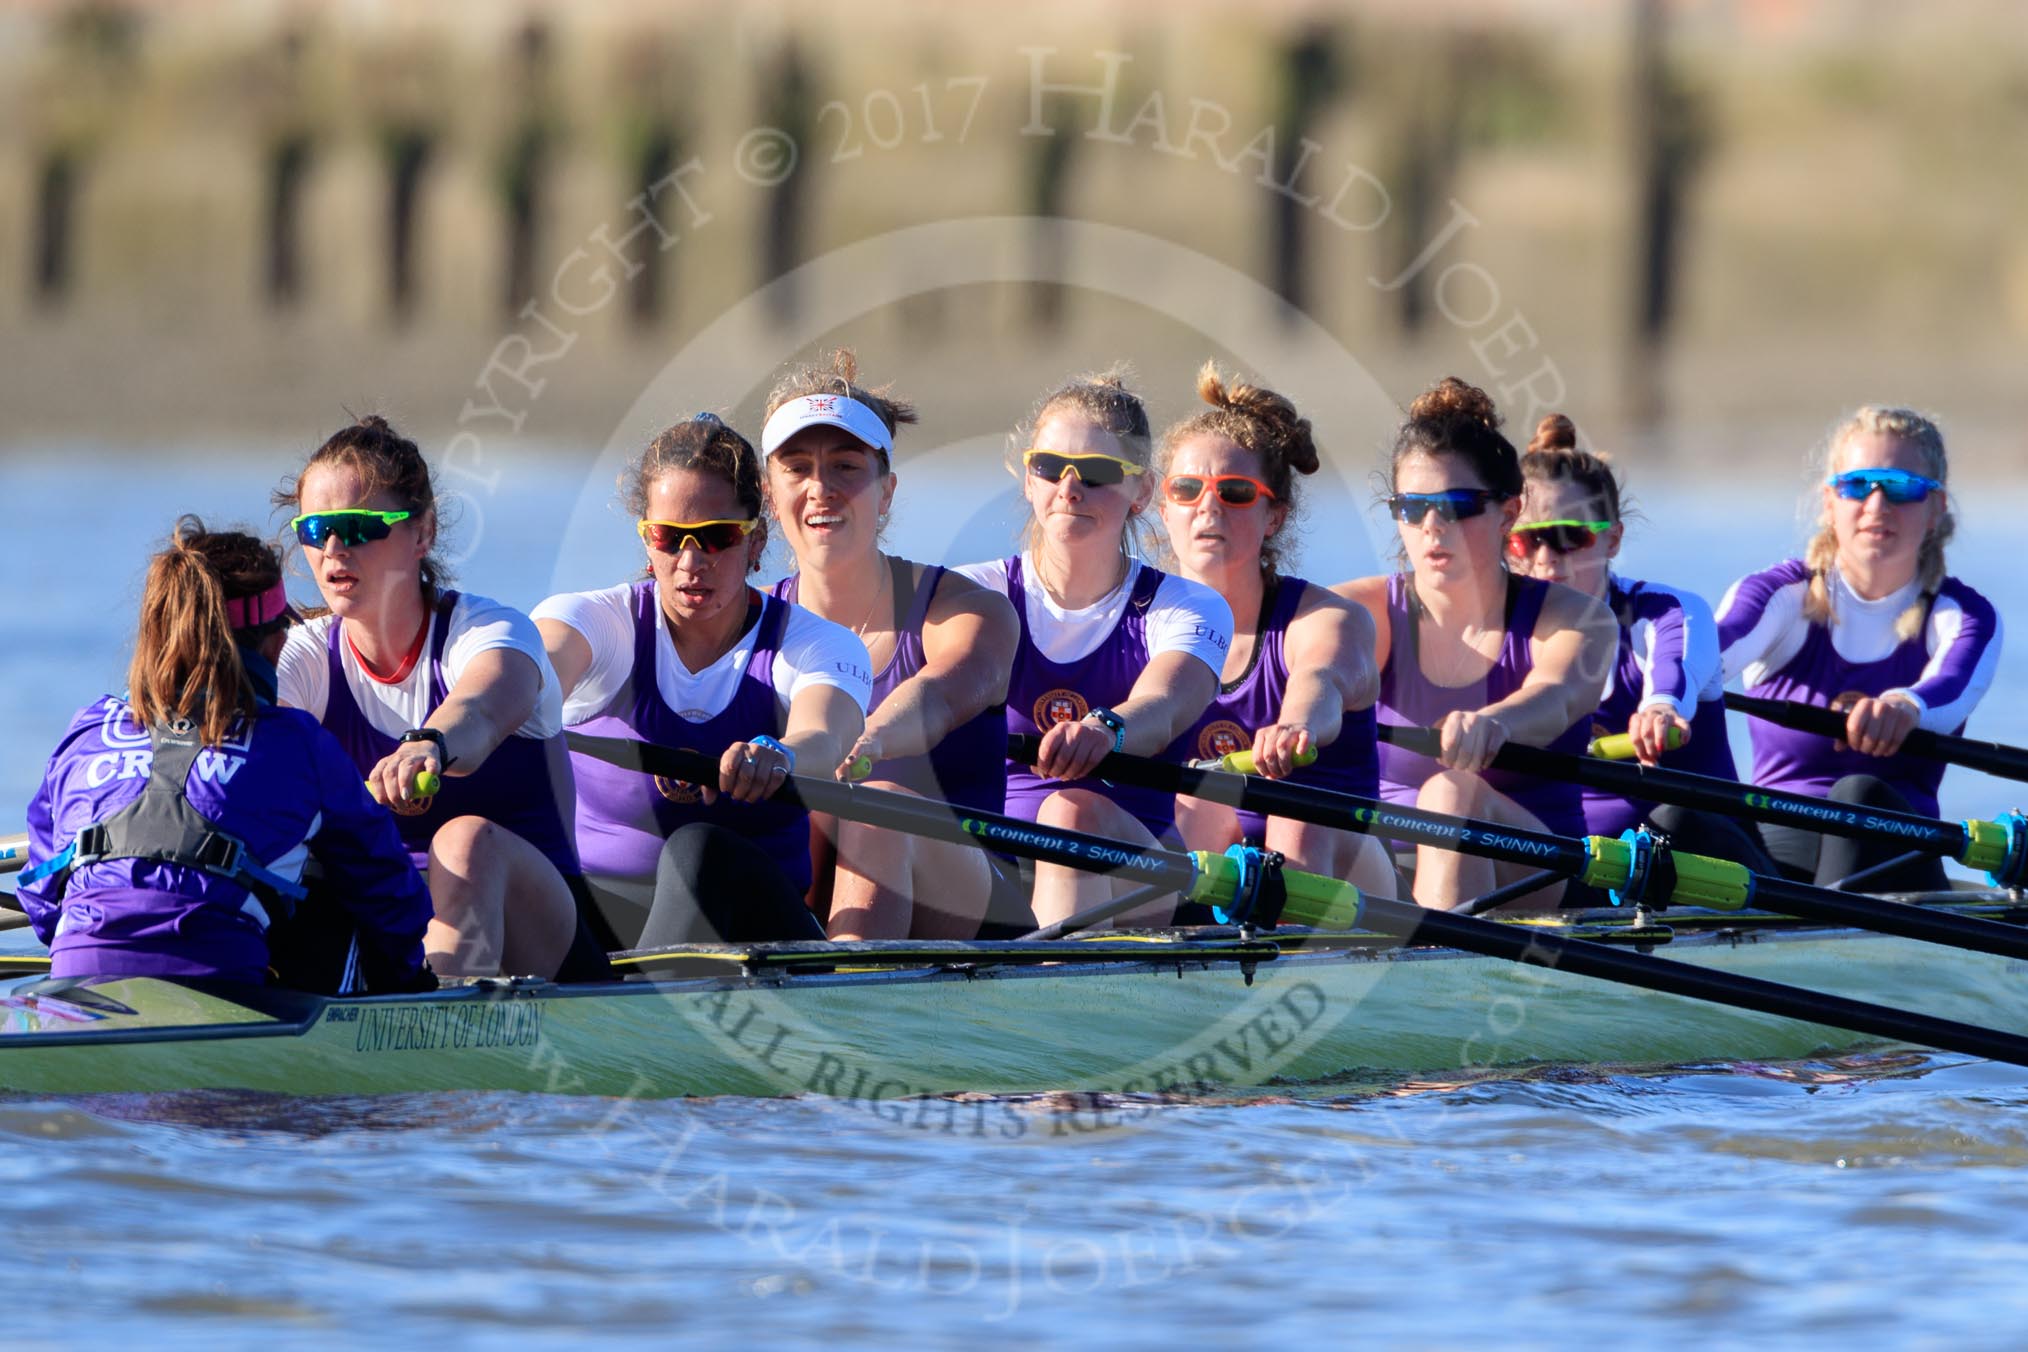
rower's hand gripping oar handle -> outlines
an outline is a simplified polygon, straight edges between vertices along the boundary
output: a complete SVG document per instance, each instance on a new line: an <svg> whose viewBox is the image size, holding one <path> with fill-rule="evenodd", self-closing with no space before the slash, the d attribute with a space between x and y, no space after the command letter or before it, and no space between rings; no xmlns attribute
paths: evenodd
<svg viewBox="0 0 2028 1352"><path fill-rule="evenodd" d="M1594 738L1588 743L1587 754L1598 759L1621 761L1637 759L1637 753L1629 733L1617 733ZM1676 750L1683 745L1683 729L1673 726L1667 728L1665 736L1665 750Z"/></svg>
<svg viewBox="0 0 2028 1352"><path fill-rule="evenodd" d="M425 771L417 775L415 785L418 797L405 806L410 815L426 810L433 797L441 790L442 784L441 776L437 772ZM377 784L368 780L367 787L375 801L387 805Z"/></svg>
<svg viewBox="0 0 2028 1352"><path fill-rule="evenodd" d="M1255 763L1252 748L1244 748L1215 758L1190 761L1188 768L1205 771L1217 771L1245 775L1254 775L1260 773ZM1315 746L1305 748L1295 756L1295 763L1299 768L1308 766L1316 762L1320 753Z"/></svg>

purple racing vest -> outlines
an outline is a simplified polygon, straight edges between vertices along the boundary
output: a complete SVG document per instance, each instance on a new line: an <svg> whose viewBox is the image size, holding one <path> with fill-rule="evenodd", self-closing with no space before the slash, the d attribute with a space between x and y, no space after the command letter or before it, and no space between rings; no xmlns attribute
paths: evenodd
<svg viewBox="0 0 2028 1352"><path fill-rule="evenodd" d="M1513 695L1533 668L1528 644L1551 584L1509 573L1507 579L1506 622L1499 654L1484 679L1456 687L1438 687L1423 675L1416 650L1420 604L1413 600L1411 575L1399 572L1389 579L1387 597L1392 644L1376 707L1379 724L1433 728L1450 712L1480 709ZM1549 832L1568 835L1585 834L1581 799L1577 786L1490 768L1481 774L1489 785L1535 815ZM1440 768L1435 760L1383 742L1379 747L1380 797L1391 803L1412 806L1423 783ZM1588 721L1582 719L1551 742L1548 749L1580 756L1586 751Z"/></svg>
<svg viewBox="0 0 2028 1352"><path fill-rule="evenodd" d="M755 841L777 861L798 894L809 889L812 874L807 813L800 808L770 801L744 805L723 796L707 805L695 785L630 770L572 752L577 782L577 837L586 872L591 876L652 885L663 843L677 828L693 822L714 822ZM630 674L608 712L572 727L587 735L627 738L721 757L727 747L763 733L780 737L784 724L770 677L789 613L788 603L763 597L751 655L727 707L699 723L682 717L661 698L656 679L656 646L663 619L653 579L644 579L633 586L634 645Z"/></svg>
<svg viewBox="0 0 2028 1352"><path fill-rule="evenodd" d="M462 816L477 816L514 832L542 852L566 880L579 872L578 854L563 816L573 795L571 768L561 735L543 740L510 734L480 765L464 775L443 775L441 788L423 814L396 816L400 833L419 869L426 870L430 842L440 825ZM327 635L329 693L322 724L337 737L363 775L399 745L399 739L373 726L354 700L344 672L342 621L333 621ZM429 674L431 707L440 705L449 692L441 663L458 592L442 592L430 623Z"/></svg>
<svg viewBox="0 0 2028 1352"><path fill-rule="evenodd" d="M897 784L925 797L996 813L1004 810L1006 787L1005 739L1007 728L1004 706L994 705L952 730L928 754L886 758L876 763L869 778ZM921 628L946 568L928 564L895 631L895 648L887 664L873 676L869 715L904 682L921 671L926 661ZM777 581L770 594L793 605L799 601L799 573ZM898 558L889 558L896 598L904 593L910 574L910 563Z"/></svg>
<svg viewBox="0 0 2028 1352"><path fill-rule="evenodd" d="M1834 739L1750 719L1754 782L1769 788L1822 796L1840 779L1850 775L1874 776L1899 791L1915 814L1934 816L1939 812L1938 791L1945 768L1944 762L1915 756L1874 757L1838 745ZM1841 694L1876 696L1890 689L1917 687L1930 660L1924 631L1898 644L1884 659L1862 663L1849 661L1837 652L1828 626L1810 621L1801 649L1780 669L1746 691L1750 695L1827 707ZM1990 609L1982 597L1954 579L1946 579L1940 588L1967 609ZM1767 571L1773 583L1791 583L1808 577L1807 567L1797 560Z"/></svg>
<svg viewBox="0 0 2028 1352"><path fill-rule="evenodd" d="M1252 746L1256 730L1278 722L1290 677L1283 645L1287 629L1297 613L1310 583L1286 576L1269 585L1250 666L1242 676L1222 688L1208 709L1171 748L1171 758L1183 762L1219 757ZM1318 760L1282 781L1371 798L1376 797L1378 770L1374 710L1345 711L1338 738L1319 752ZM1266 818L1255 811L1236 809L1244 840L1258 844L1265 835Z"/></svg>
<svg viewBox="0 0 2028 1352"><path fill-rule="evenodd" d="M1651 658L1656 671L1656 691L1681 695L1684 686L1681 606L1672 594L1637 581L1611 577L1606 598L1618 621L1617 655L1612 689L1590 720L1586 738L1626 732L1630 718L1638 710L1648 674L1633 643L1633 626L1646 619L1659 627ZM1722 698L1698 701L1691 722L1691 742L1663 755L1658 763L1666 768L1737 781L1737 771L1728 735ZM1655 805L1586 786L1581 792L1587 833L1616 837L1640 823Z"/></svg>
<svg viewBox="0 0 2028 1352"><path fill-rule="evenodd" d="M1147 613L1166 574L1143 565L1122 616L1112 633L1085 657L1065 663L1052 662L1034 643L1028 627L1022 561L1018 555L1007 560L1008 596L1020 621L1020 636L1009 684L1005 721L1007 734L1040 735L1055 724L1080 720L1094 707L1113 707L1126 700L1150 660L1146 628ZM1075 784L1108 798L1140 821L1158 842L1174 834L1174 795L1090 779ZM1043 801L1067 783L1038 775L1030 765L1007 763L1006 813L1025 820L1036 821Z"/></svg>

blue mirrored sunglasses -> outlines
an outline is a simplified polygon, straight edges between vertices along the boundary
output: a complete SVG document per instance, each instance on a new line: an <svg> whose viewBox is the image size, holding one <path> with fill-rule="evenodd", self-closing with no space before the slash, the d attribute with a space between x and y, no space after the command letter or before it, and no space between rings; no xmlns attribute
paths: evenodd
<svg viewBox="0 0 2028 1352"><path fill-rule="evenodd" d="M1877 489L1883 493L1890 504L1920 503L1941 486L1938 480L1897 469L1858 469L1833 476L1826 481L1841 498L1863 502Z"/></svg>
<svg viewBox="0 0 2028 1352"><path fill-rule="evenodd" d="M1433 509L1441 521L1450 522L1473 518L1483 514L1491 503L1501 499L1500 495L1484 489L1450 489L1435 493L1396 493L1387 499L1390 512L1396 519L1411 525L1420 524Z"/></svg>

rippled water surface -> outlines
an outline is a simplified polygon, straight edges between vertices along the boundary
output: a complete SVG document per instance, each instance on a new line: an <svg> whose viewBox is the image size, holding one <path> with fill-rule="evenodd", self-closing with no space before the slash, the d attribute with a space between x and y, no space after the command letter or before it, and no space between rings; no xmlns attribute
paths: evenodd
<svg viewBox="0 0 2028 1352"><path fill-rule="evenodd" d="M632 1102L491 1093L324 1100L200 1094L0 1102L0 1156L14 1238L8 1340L28 1344L331 1343L371 1335L445 1346L529 1346L592 1330L642 1344L678 1339L911 1346L1029 1342L1044 1334L1124 1347L1228 1341L1526 1346L1669 1344L2017 1346L2028 1331L2028 1072L1934 1055L1884 1054L1827 1062L1617 1072L1549 1068L1468 1082L1311 1084L1218 1101L1031 1098L873 1106L817 1099ZM119 682L141 559L177 509L265 523L266 466L175 459L179 497L164 501L164 467L68 454L0 466L0 493L13 503L58 504L91 483L94 512L23 511L0 540L0 680L13 714L0 765L0 834L25 800L69 711ZM468 505L468 584L518 603L623 577L627 553L599 532L609 475L529 465ZM1629 570L1707 589L1774 558L1798 536L1790 502L1645 487L1650 524L1629 548ZM2012 618L2028 612L2009 554L2020 501L1969 503L1953 562ZM1007 539L1005 507L951 494L940 517L932 464L896 525L902 549L955 558L950 541ZM2028 681L2015 654L1973 730L2028 742ZM1333 578L1373 567L1372 535L1311 527L1313 572ZM1987 816L2016 802L2015 788L1956 771L1946 782L1946 811ZM579 523L559 541L556 511L575 500Z"/></svg>

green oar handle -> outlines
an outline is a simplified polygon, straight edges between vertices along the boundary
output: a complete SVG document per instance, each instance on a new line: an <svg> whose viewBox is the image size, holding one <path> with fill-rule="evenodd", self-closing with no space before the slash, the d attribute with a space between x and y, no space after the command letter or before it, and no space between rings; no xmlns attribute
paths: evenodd
<svg viewBox="0 0 2028 1352"><path fill-rule="evenodd" d="M2028 781L2028 749L1917 729L1909 733L1903 744L1903 753L1945 761L2017 781ZM1783 700L1774 700L1728 692L1725 697L1728 709L1796 730L1842 740L1847 726L1847 715L1824 707Z"/></svg>
<svg viewBox="0 0 2028 1352"><path fill-rule="evenodd" d="M1227 775L1117 753L1103 760L1094 774L1108 781L1185 794L1263 813L1555 871L1625 895L1641 882L1641 898L1657 904L1728 906L1760 905L1794 916L2028 960L2028 927L1957 915L1754 875L1731 861L1660 849L1643 871L1628 842L1601 837L1575 838L1396 806L1348 794L1262 779ZM1432 744L1428 729L1381 727L1381 736L1417 750ZM1641 768L1569 757L1566 762L1629 774L1654 773ZM1032 760L1034 738L1009 738L1010 759Z"/></svg>
<svg viewBox="0 0 2028 1352"><path fill-rule="evenodd" d="M442 782L440 775L435 772L424 771L418 774L415 785L419 802L424 802L433 797L441 790ZM377 802L381 800L378 787L369 782L369 790Z"/></svg>
<svg viewBox="0 0 2028 1352"><path fill-rule="evenodd" d="M1512 927L1381 898L1361 898L1361 926L1411 942L1442 944L1506 961L1523 962L1806 1021L1829 1024L1880 1037L2028 1065L2028 1038L1665 960L1538 931L1519 932ZM1142 848L986 813L961 816L947 806L905 795L792 776L776 796L834 815L962 842L997 845L1015 852L1194 891L1209 866L1173 852ZM571 749L636 771L696 780L715 769L715 760L695 753L628 740L567 734ZM1314 898L1320 889L1292 874L1291 901ZM1140 759L1116 755L1111 761L1122 764ZM1203 775L1169 764L1167 770Z"/></svg>
<svg viewBox="0 0 2028 1352"><path fill-rule="evenodd" d="M1590 740L1586 753L1594 758L1616 761L1635 760L1638 756L1629 733L1620 733L1601 736ZM1667 728L1665 736L1665 748L1670 751L1680 748L1684 742L1683 729L1671 725Z"/></svg>
<svg viewBox="0 0 2028 1352"><path fill-rule="evenodd" d="M0 837L0 874L15 872L25 867L27 860L29 845L29 838L26 833Z"/></svg>
<svg viewBox="0 0 2028 1352"><path fill-rule="evenodd" d="M1565 780L1641 802L1665 802L1709 812L1853 838L1888 841L1903 848L1947 856L1990 872L1999 869L2008 844L2004 828L1991 823L1953 823L1896 811L1846 804L1678 770L1580 757L1509 742L1495 755L1496 768L1549 780ZM1420 754L1434 754L1438 735L1429 729L1385 726L1378 731L1381 739Z"/></svg>
<svg viewBox="0 0 2028 1352"><path fill-rule="evenodd" d="M1244 775L1254 775L1258 773L1252 748L1246 748L1212 759L1191 762L1192 768L1202 770L1215 770ZM1296 755L1295 762L1298 767L1306 767L1318 760L1319 750L1311 745Z"/></svg>

